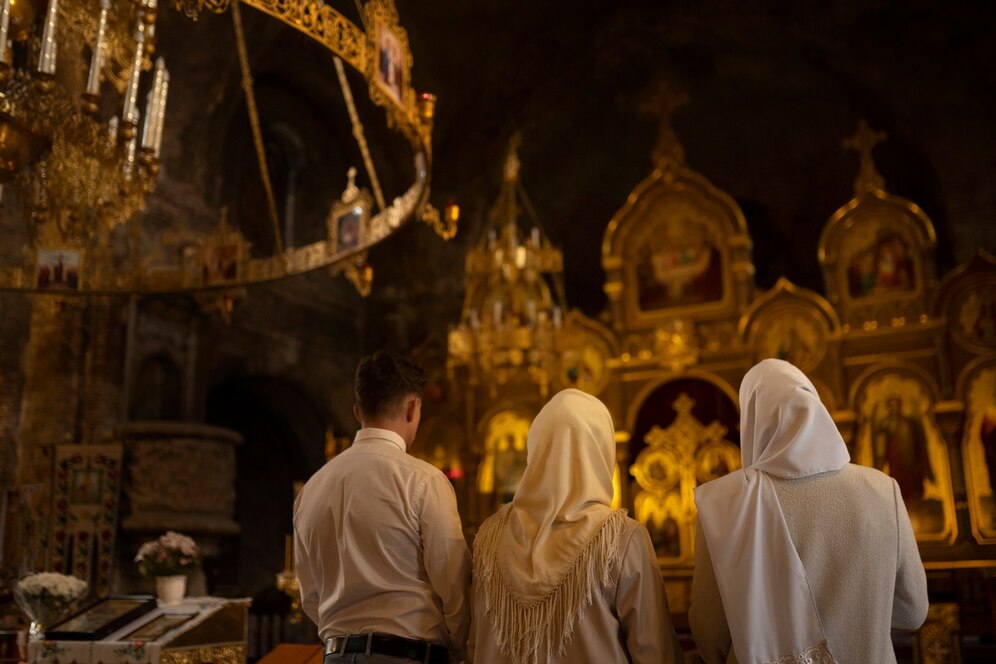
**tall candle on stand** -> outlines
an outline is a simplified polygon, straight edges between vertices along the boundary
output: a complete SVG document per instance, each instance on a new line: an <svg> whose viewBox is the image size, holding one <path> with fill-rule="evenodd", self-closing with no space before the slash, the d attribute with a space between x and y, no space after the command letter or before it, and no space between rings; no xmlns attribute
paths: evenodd
<svg viewBox="0 0 996 664"><path fill-rule="evenodd" d="M38 72L43 75L49 77L54 76L56 69L57 48L56 47L56 32L58 9L58 0L49 0L49 4L42 35L42 42L38 66Z"/></svg>

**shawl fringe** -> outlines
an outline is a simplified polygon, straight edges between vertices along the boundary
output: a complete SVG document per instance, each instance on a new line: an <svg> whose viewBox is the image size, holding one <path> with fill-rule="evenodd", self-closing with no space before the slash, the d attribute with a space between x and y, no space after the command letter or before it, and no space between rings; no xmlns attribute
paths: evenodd
<svg viewBox="0 0 996 664"><path fill-rule="evenodd" d="M606 519L578 554L557 586L540 600L524 602L515 597L506 583L500 562L499 545L511 508L510 504L503 506L479 531L474 542L475 582L483 588L487 610L497 646L508 660L524 664L544 663L563 655L585 608L591 605L593 598L601 589L615 586L614 572L620 567L622 556L618 541L625 528L626 510L616 510Z"/></svg>

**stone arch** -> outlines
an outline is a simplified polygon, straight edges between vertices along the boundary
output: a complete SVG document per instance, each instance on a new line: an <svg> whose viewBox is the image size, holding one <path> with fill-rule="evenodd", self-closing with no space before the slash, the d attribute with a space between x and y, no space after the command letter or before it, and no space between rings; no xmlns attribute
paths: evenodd
<svg viewBox="0 0 996 664"><path fill-rule="evenodd" d="M284 538L292 532L291 521L295 482L307 480L325 461L325 446L328 418L314 399L298 386L281 378L262 376L247 376L224 381L209 392L205 419L211 424L227 427L240 433L245 440L236 453L236 520L240 523L241 533L228 556L222 558L216 579L208 579L219 586L235 586L243 595L252 595L273 583L273 575L284 563Z"/></svg>

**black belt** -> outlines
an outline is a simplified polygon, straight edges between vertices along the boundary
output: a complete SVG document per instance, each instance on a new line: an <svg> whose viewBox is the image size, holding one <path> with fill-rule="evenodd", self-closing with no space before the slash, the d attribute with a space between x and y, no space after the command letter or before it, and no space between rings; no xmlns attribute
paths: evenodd
<svg viewBox="0 0 996 664"><path fill-rule="evenodd" d="M448 650L444 647L422 641L382 634L372 634L345 635L326 639L325 656L354 653L377 654L414 660L428 664L449 664Z"/></svg>

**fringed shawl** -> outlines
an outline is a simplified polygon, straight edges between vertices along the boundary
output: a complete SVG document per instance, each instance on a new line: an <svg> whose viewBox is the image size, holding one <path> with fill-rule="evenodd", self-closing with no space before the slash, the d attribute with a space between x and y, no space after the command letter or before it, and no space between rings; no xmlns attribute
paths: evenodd
<svg viewBox="0 0 996 664"><path fill-rule="evenodd" d="M613 587L620 567L622 554L619 539L625 528L626 510L613 511L581 550L559 584L540 600L520 601L506 585L502 563L515 564L502 555L501 536L506 526L511 505L501 507L479 530L474 544L475 574L474 582L482 588L486 604L486 610L498 648L509 661L526 664L537 664L551 661L553 657L563 655L585 608L591 605L594 597L604 589Z"/></svg>
<svg viewBox="0 0 996 664"><path fill-rule="evenodd" d="M535 418L527 437L527 466L512 502L483 524L475 543L475 581L484 591L487 613L499 648L510 661L526 664L544 662L564 651L583 612L597 592L613 583L620 562L619 537L623 530L625 513L611 509L615 452L614 429L610 413L600 400L574 388L558 392Z"/></svg>

